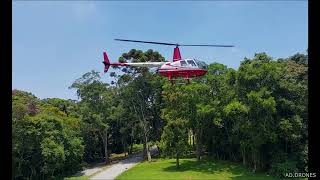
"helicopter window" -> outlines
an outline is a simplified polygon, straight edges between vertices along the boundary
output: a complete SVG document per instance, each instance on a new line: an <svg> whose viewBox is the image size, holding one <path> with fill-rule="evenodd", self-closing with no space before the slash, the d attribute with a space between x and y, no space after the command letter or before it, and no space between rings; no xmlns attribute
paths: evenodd
<svg viewBox="0 0 320 180"><path fill-rule="evenodd" d="M183 61L180 61L181 66L187 66L187 65L186 61L182 60Z"/></svg>
<svg viewBox="0 0 320 180"><path fill-rule="evenodd" d="M208 66L204 61L196 60L195 60L198 65L199 68L203 69L207 69L208 67Z"/></svg>
<svg viewBox="0 0 320 180"><path fill-rule="evenodd" d="M193 66L197 66L193 60L187 60L189 65Z"/></svg>

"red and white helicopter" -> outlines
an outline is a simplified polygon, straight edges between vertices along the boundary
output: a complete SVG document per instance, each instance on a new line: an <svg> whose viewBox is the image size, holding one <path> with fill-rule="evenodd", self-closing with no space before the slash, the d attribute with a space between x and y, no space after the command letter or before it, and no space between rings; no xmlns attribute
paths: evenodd
<svg viewBox="0 0 320 180"><path fill-rule="evenodd" d="M175 46L173 56L173 61L171 62L168 61L164 62L148 62L126 63L110 63L109 59L106 52L103 53L104 57L103 65L105 65L104 72L107 72L110 66L123 66L146 67L158 67L157 71L160 75L167 76L169 81L174 80L174 78L182 77L188 81L189 84L189 78L205 75L207 71L205 65L199 61L195 59L182 59L179 48L179 46L198 46L205 47L203 46L212 47L235 47L232 45L194 45L166 43L157 42L143 41L132 40L118 39L114 40L120 41L133 42L144 43L164 45L168 45Z"/></svg>

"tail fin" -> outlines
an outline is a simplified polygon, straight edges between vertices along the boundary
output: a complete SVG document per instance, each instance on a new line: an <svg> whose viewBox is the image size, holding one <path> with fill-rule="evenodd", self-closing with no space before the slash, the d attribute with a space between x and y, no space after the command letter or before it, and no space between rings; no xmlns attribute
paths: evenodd
<svg viewBox="0 0 320 180"><path fill-rule="evenodd" d="M103 52L104 59L103 63L105 66L104 68L104 72L107 72L110 66L110 62L106 52Z"/></svg>

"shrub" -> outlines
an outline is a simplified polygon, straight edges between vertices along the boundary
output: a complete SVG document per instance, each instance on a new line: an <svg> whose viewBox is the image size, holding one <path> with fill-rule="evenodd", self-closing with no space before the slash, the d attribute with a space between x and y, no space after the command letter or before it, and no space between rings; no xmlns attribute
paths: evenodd
<svg viewBox="0 0 320 180"><path fill-rule="evenodd" d="M280 177L284 177L284 174L287 173L297 173L298 171L298 169L296 165L297 165L297 161L291 160L286 160L285 162L281 163L277 163L273 164L270 170L270 172L273 176Z"/></svg>

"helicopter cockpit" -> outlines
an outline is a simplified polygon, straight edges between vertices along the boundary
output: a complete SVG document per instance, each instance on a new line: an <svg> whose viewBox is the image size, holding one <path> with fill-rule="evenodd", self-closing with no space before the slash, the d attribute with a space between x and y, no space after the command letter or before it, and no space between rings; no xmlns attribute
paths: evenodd
<svg viewBox="0 0 320 180"><path fill-rule="evenodd" d="M197 64L199 68L204 69L208 69L208 65L203 61L195 59L194 60Z"/></svg>
<svg viewBox="0 0 320 180"><path fill-rule="evenodd" d="M186 59L184 60L180 60L180 64L182 67L197 68L198 68L198 66L194 60L192 59Z"/></svg>
<svg viewBox="0 0 320 180"><path fill-rule="evenodd" d="M182 67L196 68L207 69L208 65L204 62L199 60L193 59L184 59L186 60L182 60L181 59L180 64Z"/></svg>

